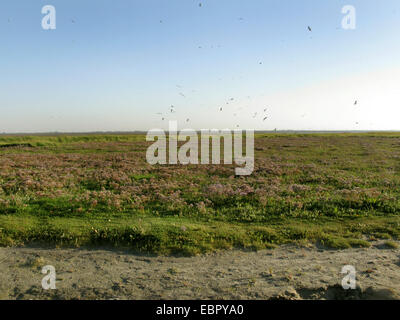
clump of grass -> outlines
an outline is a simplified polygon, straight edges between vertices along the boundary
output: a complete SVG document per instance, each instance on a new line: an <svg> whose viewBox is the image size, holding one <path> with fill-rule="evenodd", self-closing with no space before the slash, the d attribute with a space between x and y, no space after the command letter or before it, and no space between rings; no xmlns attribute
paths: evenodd
<svg viewBox="0 0 400 320"><path fill-rule="evenodd" d="M387 241L384 243L385 247L392 249L397 249L399 248L399 244L397 242L391 241Z"/></svg>
<svg viewBox="0 0 400 320"><path fill-rule="evenodd" d="M348 240L351 247L355 247L366 248L370 247L371 245L369 242L362 239L350 239Z"/></svg>
<svg viewBox="0 0 400 320"><path fill-rule="evenodd" d="M329 235L324 237L324 238L320 240L321 244L327 247L335 249L347 249L353 247L363 247L367 248L371 246L372 245L368 242L362 239L351 239L343 237L338 237L333 235Z"/></svg>
<svg viewBox="0 0 400 320"><path fill-rule="evenodd" d="M254 278L250 278L248 281L248 287L254 287L256 283L256 279Z"/></svg>
<svg viewBox="0 0 400 320"><path fill-rule="evenodd" d="M45 265L45 261L43 257L29 257L25 263L26 264L23 264L24 267L28 267L33 269L37 269L42 267Z"/></svg>
<svg viewBox="0 0 400 320"><path fill-rule="evenodd" d="M374 234L374 237L378 239L391 239L391 236L387 233L378 232Z"/></svg>
<svg viewBox="0 0 400 320"><path fill-rule="evenodd" d="M168 273L172 275L175 275L180 271L176 268L172 267L173 268L169 268L167 271Z"/></svg>

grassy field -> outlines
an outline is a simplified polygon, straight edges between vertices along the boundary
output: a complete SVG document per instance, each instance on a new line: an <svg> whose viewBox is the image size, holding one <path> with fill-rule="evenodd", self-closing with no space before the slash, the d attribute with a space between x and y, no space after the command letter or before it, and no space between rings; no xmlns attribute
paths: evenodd
<svg viewBox="0 0 400 320"><path fill-rule="evenodd" d="M219 249L238 248L260 249L290 242L306 243L311 242L334 248L345 248L353 246L369 246L369 239L398 239L400 234L400 133L366 133L359 134L257 134L255 144L255 170L251 176L234 177L234 165L180 165L152 166L146 163L145 155L148 145L143 135L0 136L0 246L21 245L31 243L42 243L61 246L106 245L131 248L138 251L166 254L195 254Z"/></svg>

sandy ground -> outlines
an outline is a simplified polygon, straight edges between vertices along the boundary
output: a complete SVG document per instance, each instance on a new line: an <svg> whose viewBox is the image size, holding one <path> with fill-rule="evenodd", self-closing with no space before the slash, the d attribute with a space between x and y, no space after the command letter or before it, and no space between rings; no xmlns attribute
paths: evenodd
<svg viewBox="0 0 400 320"><path fill-rule="evenodd" d="M21 248L0 248L0 299L400 299L400 249L386 249L382 244L376 241L370 249L329 250L311 247L282 246L276 249L254 252L234 250L193 257L169 257L140 255L122 251L103 249L56 249L27 247ZM344 290L341 286L343 275L340 271L344 265L353 265L357 272L357 290ZM44 290L41 284L43 276L40 269L45 265L54 265L57 281L55 290Z"/></svg>

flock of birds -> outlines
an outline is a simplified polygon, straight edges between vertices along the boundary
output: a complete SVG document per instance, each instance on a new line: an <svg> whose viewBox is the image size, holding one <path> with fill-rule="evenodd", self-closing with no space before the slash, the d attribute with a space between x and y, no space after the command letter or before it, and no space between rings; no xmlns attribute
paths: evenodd
<svg viewBox="0 0 400 320"><path fill-rule="evenodd" d="M268 118L267 112L267 108L263 109L262 117L262 121L266 121ZM172 113L176 113L176 111L174 105L169 106L169 112ZM166 119L164 115L160 112L156 114L162 116L162 122ZM255 112L252 116L253 119L257 118L258 112ZM179 91L179 95L184 98L187 96L183 93ZM311 26L307 26L307 30L312 33L312 30ZM227 106L229 103L229 101L234 101L234 98L230 98L228 102L226 102ZM70 19L71 23L76 23L75 19ZM357 106L358 102L356 99L353 106ZM202 8L202 3L201 2L197 5ZM190 122L190 118L186 118L186 122ZM219 110L221 112L223 111L223 107L220 107ZM238 20L242 21L244 20L241 16ZM11 18L8 18L8 23L11 23ZM178 85L176 85L177 87L181 89L182 87ZM262 62L260 60L259 65L262 65ZM163 19L158 22L163 23ZM233 115L234 117L238 114L234 113ZM302 116L303 118L307 115L303 114ZM199 49L203 48L201 47L203 46L198 46ZM356 122L357 126L360 122ZM239 127L239 124L237 124L236 127Z"/></svg>
<svg viewBox="0 0 400 320"><path fill-rule="evenodd" d="M262 121L266 121L268 118L267 112L267 108L264 108L262 114ZM167 113L176 113L176 109L174 105L171 105L169 108L169 112ZM161 120L163 121L166 120L166 116L162 115L164 114L160 112L157 113L157 115L161 116ZM226 103L227 105L231 102L235 100L234 98L229 98L227 102ZM253 119L257 117L258 113L259 112L255 112L252 116ZM223 112L224 108L223 106L219 107L219 112ZM190 122L190 118L186 118L186 122ZM185 95L181 93L179 94L184 97L185 97ZM237 114L238 113L233 113L233 116L236 116ZM181 86L177 85L177 87L181 88ZM236 127L240 127L237 123ZM237 109L239 110L243 109L241 108Z"/></svg>
<svg viewBox="0 0 400 320"><path fill-rule="evenodd" d="M261 118L263 122L267 120L269 117L267 113L268 108L264 108L262 113L262 117ZM171 113L175 113L176 111L174 105L169 106L169 112ZM230 98L226 103L227 106L230 102L234 101L234 98ZM258 112L255 112L252 116L253 119L257 118ZM311 26L307 26L307 30L312 33L312 29ZM219 112L223 112L224 108L223 107L219 107ZM178 94L185 98L186 96L181 92ZM356 99L353 106L355 106L359 103ZM179 84L175 86L180 89L182 88ZM186 118L186 122L190 122L190 118ZM306 115L307 114L302 114L301 116L303 119ZM163 116L162 121L166 120L167 119ZM202 3L199 3L199 7L202 7ZM237 116L237 113L233 113L233 116ZM260 60L259 65L262 65L262 62ZM236 127L239 128L239 124L236 124ZM163 115L162 113L156 113L159 115ZM244 20L244 19L240 17L239 20ZM200 49L203 47L199 46L198 48ZM356 122L357 126L360 123ZM278 130L275 127L274 131ZM160 23L162 23L162 20L160 20Z"/></svg>
<svg viewBox="0 0 400 320"><path fill-rule="evenodd" d="M264 108L261 113L262 117L261 118L263 122L267 120L269 117L267 113L268 108ZM176 113L176 109L174 105L169 106L169 113ZM256 119L259 114L259 112L255 112L251 115L253 119ZM156 114L162 116L161 120L163 121L167 119L166 118L160 111ZM231 102L234 101L234 98L230 98L226 103L227 105ZM219 112L223 112L224 111L224 107L220 106L218 110ZM357 106L359 100L355 100L354 102L354 106ZM186 118L186 122L190 122L190 118ZM301 116L303 119L306 115L307 114L302 114ZM233 113L233 116L237 116L237 113ZM239 128L239 124L237 124L236 127ZM356 122L357 126L360 122ZM241 111L242 108L237 109ZM183 98L184 97L186 96L182 94Z"/></svg>

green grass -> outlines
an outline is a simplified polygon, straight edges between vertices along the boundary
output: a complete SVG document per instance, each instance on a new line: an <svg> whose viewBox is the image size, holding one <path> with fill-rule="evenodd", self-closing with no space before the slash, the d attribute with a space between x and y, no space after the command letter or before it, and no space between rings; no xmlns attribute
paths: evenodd
<svg viewBox="0 0 400 320"><path fill-rule="evenodd" d="M288 243L313 243L332 248L368 247L371 239L386 239L388 243L396 243L400 234L400 164L400 133L326 134L277 134L256 134L256 166L252 176L234 178L234 165L183 166L179 165L153 166L146 163L145 152L148 145L144 135L106 135L0 136L0 180L0 245L22 245L33 243L62 246L109 246L130 248L137 251L161 254L194 254L230 248L261 249Z"/></svg>
<svg viewBox="0 0 400 320"><path fill-rule="evenodd" d="M386 241L385 244L386 247L392 249L397 249L399 248L399 244L397 242L391 241Z"/></svg>
<svg viewBox="0 0 400 320"><path fill-rule="evenodd" d="M190 255L222 249L240 248L256 250L268 248L287 243L297 243L302 245L305 241L313 243L318 243L326 247L340 249L354 247L366 247L370 246L369 242L358 238L362 235L374 235L383 228L391 229L392 224L399 221L394 218L372 219L359 219L350 222L345 225L335 220L326 220L317 224L302 220L287 220L262 226L255 224L235 224L223 222L208 222L194 221L190 219L168 218L154 218L148 217L129 219L102 220L98 219L62 218L41 219L33 216L20 217L10 216L0 216L0 245L13 246L31 243L40 243L48 245L67 246L109 246L129 248L137 251L164 254L174 254L178 253ZM393 236L398 237L398 231L394 231ZM364 225L362 229L357 228L360 224Z"/></svg>

